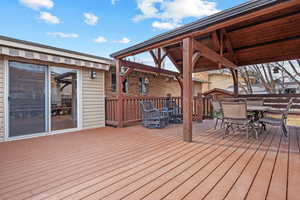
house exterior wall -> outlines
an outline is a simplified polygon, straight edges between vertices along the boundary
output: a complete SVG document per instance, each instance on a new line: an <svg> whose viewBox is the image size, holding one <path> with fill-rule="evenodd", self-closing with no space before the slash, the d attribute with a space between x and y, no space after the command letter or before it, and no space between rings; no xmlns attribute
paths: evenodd
<svg viewBox="0 0 300 200"><path fill-rule="evenodd" d="M91 80L90 75L91 70L87 69L82 69L82 121L83 129L93 128L106 126L105 125L105 88L105 72L101 70L97 70L96 73L96 78Z"/></svg>
<svg viewBox="0 0 300 200"><path fill-rule="evenodd" d="M228 88L228 87L233 85L233 79L231 75L217 74L213 74L209 75L209 80L208 78L209 83L209 87L208 90L214 89L215 88L224 89Z"/></svg>
<svg viewBox="0 0 300 200"><path fill-rule="evenodd" d="M91 69L83 67L80 67L56 65L52 63L48 63L48 66L55 66L76 69L79 71L80 77L80 84L78 83L79 100L78 102L80 106L79 113L81 121L78 125L79 130L94 128L103 127L105 126L105 71L93 69L93 71L96 71L96 78L91 80ZM0 142L5 141L5 105L4 96L6 88L5 85L6 80L5 69L6 58L0 57ZM27 60L13 59L8 58L11 60L15 60L19 62L24 62L38 64L40 63L37 61L32 62ZM47 65L44 61L42 65ZM49 135L50 133L46 133Z"/></svg>
<svg viewBox="0 0 300 200"><path fill-rule="evenodd" d="M135 71L128 76L128 91L125 95L134 96L144 95L151 96L167 96L165 95L170 94L173 96L180 96L181 94L181 89L179 84L178 81L171 77L165 76L162 75L158 76L154 74L147 73ZM105 73L105 84L106 82L105 92L107 97L116 95L115 94L115 92L112 92L112 75L113 71L110 71ZM149 91L145 94L140 94L139 83L139 79L140 77L144 77L148 78L149 82L149 84L147 84L147 91ZM194 95L196 95L201 92L202 88L202 84L199 82L194 82L194 87L193 91Z"/></svg>

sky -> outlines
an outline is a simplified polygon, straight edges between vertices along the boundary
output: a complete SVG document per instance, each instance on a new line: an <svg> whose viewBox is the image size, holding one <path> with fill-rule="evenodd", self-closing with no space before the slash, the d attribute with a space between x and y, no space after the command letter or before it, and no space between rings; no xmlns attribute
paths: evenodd
<svg viewBox="0 0 300 200"><path fill-rule="evenodd" d="M112 53L144 41L154 36L177 27L234 6L247 1L248 0L0 0L0 5L1 9L0 16L0 35L6 36L29 41L36 42L52 46L81 52L103 57L108 57Z"/></svg>

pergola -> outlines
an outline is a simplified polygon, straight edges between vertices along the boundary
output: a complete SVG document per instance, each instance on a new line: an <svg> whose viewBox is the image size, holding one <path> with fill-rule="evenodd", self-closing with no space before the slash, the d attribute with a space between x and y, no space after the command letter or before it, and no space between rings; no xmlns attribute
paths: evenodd
<svg viewBox="0 0 300 200"><path fill-rule="evenodd" d="M112 54L111 56L116 59L117 85L118 109L118 126L122 127L122 80L135 68L146 70L154 72L174 75L180 81L183 91L183 140L191 143L192 139L192 73L227 68L231 70L233 76L234 86L234 95L238 96L238 77L236 68L240 66L295 59L300 57L300 0L254 0L248 2L173 30L159 35L148 40L128 48ZM125 59L126 57L149 51L152 56L156 65L155 67L127 61ZM179 71L179 73L161 69L162 60L167 56ZM121 75L120 70L122 65L130 68L125 74ZM152 52L156 48L156 53Z"/></svg>

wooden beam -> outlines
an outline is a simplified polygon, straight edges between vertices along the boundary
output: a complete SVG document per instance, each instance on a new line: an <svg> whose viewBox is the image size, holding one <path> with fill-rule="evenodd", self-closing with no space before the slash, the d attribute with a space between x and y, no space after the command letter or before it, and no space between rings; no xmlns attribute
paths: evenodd
<svg viewBox="0 0 300 200"><path fill-rule="evenodd" d="M168 51L170 50L167 50L165 47L164 50L167 54L168 57L173 64L180 73L182 73L182 70L179 64L177 63L176 62L171 55L172 54Z"/></svg>
<svg viewBox="0 0 300 200"><path fill-rule="evenodd" d="M124 126L123 115L124 108L123 107L123 78L122 78L120 73L121 71L121 60L117 59L116 62L116 86L117 104L117 126L118 128L122 128Z"/></svg>
<svg viewBox="0 0 300 200"><path fill-rule="evenodd" d="M201 57L201 53L199 52L197 52L193 54L193 58L191 59L193 59L192 64L193 68L194 68L199 58Z"/></svg>
<svg viewBox="0 0 300 200"><path fill-rule="evenodd" d="M238 60L233 49L231 39L226 30L224 29L222 29L221 32L222 36L223 35L226 48L228 52L231 57L231 58L234 62L234 63L238 65Z"/></svg>
<svg viewBox="0 0 300 200"><path fill-rule="evenodd" d="M192 104L193 104L192 88L193 84L192 81L193 63L192 65L193 59L193 39L191 38L186 38L184 39L183 40L183 140L187 142L192 142L192 114L193 108Z"/></svg>
<svg viewBox="0 0 300 200"><path fill-rule="evenodd" d="M130 73L134 71L134 68L128 68L128 69L122 77L123 81L128 77Z"/></svg>
<svg viewBox="0 0 300 200"><path fill-rule="evenodd" d="M121 66L123 66L125 67L138 69L146 71L153 72L161 74L171 75L172 76L179 76L180 74L180 73L168 70L162 69L158 69L158 68L147 65L134 62L130 61L121 60L120 63L121 61Z"/></svg>
<svg viewBox="0 0 300 200"><path fill-rule="evenodd" d="M222 65L226 67L233 68L237 67L238 66L226 58L220 55L206 46L199 42L193 39L194 45L195 50L199 51L203 57L205 57L210 60L214 62Z"/></svg>
<svg viewBox="0 0 300 200"><path fill-rule="evenodd" d="M214 47L214 49L216 52L220 51L221 48L220 43L219 37L217 31L213 31L211 35L211 39L213 43Z"/></svg>
<svg viewBox="0 0 300 200"><path fill-rule="evenodd" d="M232 77L233 77L234 89L234 97L237 98L239 94L238 81L238 70L235 69L231 69Z"/></svg>
<svg viewBox="0 0 300 200"><path fill-rule="evenodd" d="M154 50L150 50L149 52L153 59L155 64L158 65L158 61L157 57L153 51Z"/></svg>

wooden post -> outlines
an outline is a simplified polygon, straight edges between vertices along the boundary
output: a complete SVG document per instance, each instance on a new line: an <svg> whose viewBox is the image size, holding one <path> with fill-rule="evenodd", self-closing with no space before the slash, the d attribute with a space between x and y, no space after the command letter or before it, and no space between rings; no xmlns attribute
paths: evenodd
<svg viewBox="0 0 300 200"><path fill-rule="evenodd" d="M120 73L121 71L121 60L117 59L116 62L116 86L117 104L117 126L118 128L122 128L124 126L123 117L124 113L123 102L123 78L122 78Z"/></svg>
<svg viewBox="0 0 300 200"><path fill-rule="evenodd" d="M197 109L198 109L197 111L199 114L198 122L202 123L203 121L203 110L202 112L203 108L202 110L203 104L203 102L202 93L197 93L198 100L197 103L198 101Z"/></svg>
<svg viewBox="0 0 300 200"><path fill-rule="evenodd" d="M235 70L231 70L232 75L233 79L234 87L234 97L237 98L239 94L238 81L238 72L235 68Z"/></svg>
<svg viewBox="0 0 300 200"><path fill-rule="evenodd" d="M192 115L193 103L192 88L192 84L193 58L193 39L191 38L187 38L183 39L183 140L187 142L192 142Z"/></svg>

